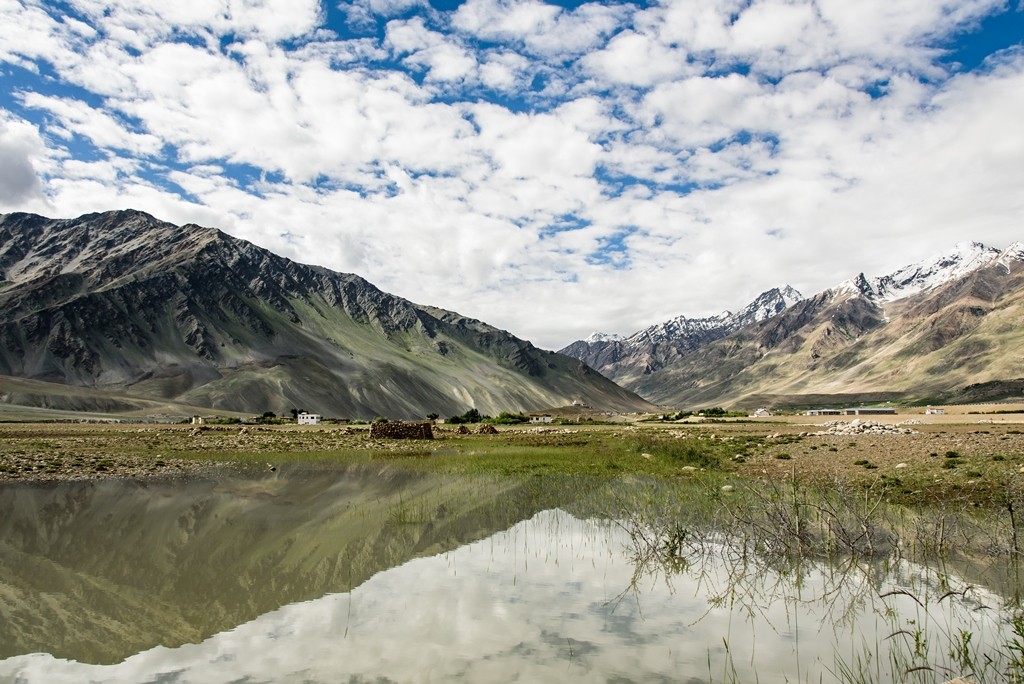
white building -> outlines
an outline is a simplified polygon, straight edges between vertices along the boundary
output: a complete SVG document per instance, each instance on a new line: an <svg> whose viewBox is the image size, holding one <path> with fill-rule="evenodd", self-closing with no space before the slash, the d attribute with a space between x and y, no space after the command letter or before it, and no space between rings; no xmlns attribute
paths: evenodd
<svg viewBox="0 0 1024 684"><path fill-rule="evenodd" d="M946 411L942 408L927 407L925 411L925 415L944 415Z"/></svg>
<svg viewBox="0 0 1024 684"><path fill-rule="evenodd" d="M539 415L537 416L530 416L529 421L531 423L553 423L553 417L549 415Z"/></svg>
<svg viewBox="0 0 1024 684"><path fill-rule="evenodd" d="M306 413L299 413L297 417L297 421L299 425L319 425L322 419L322 415Z"/></svg>

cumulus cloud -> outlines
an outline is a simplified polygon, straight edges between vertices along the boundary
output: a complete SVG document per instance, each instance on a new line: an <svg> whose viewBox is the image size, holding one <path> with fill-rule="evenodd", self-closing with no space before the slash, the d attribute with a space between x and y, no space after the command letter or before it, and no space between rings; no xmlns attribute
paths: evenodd
<svg viewBox="0 0 1024 684"><path fill-rule="evenodd" d="M22 206L42 197L42 185L32 162L33 157L41 152L43 146L36 130L27 123L14 120L6 113L0 110L0 207L11 208Z"/></svg>
<svg viewBox="0 0 1024 684"><path fill-rule="evenodd" d="M426 68L430 79L441 81L455 81L464 80L475 74L477 66L477 59L460 45L447 39L444 34L428 29L422 18L418 17L410 20L389 22L386 29L385 44L408 65L413 65Z"/></svg>
<svg viewBox="0 0 1024 684"><path fill-rule="evenodd" d="M22 98L22 102L25 106L46 111L54 117L68 134L81 135L91 140L97 147L121 150L145 156L154 155L160 151L162 143L156 136L132 131L122 121L79 100L45 96L38 93L27 93Z"/></svg>
<svg viewBox="0 0 1024 684"><path fill-rule="evenodd" d="M620 27L629 10L628 5L607 5L599 3L590 3L568 10L536 0L469 0L462 4L452 17L452 25L459 30L485 40L518 44L531 53L548 57L578 55L599 46Z"/></svg>
<svg viewBox="0 0 1024 684"><path fill-rule="evenodd" d="M652 36L627 30L614 37L605 49L587 55L580 61L583 68L602 81L645 87L678 77L698 74L698 68L688 63L686 52L667 45Z"/></svg>

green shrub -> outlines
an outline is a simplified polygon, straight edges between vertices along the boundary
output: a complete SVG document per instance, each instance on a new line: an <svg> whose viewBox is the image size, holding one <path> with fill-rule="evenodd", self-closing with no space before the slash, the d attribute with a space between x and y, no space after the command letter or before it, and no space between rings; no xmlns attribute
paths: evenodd
<svg viewBox="0 0 1024 684"><path fill-rule="evenodd" d="M529 421L528 417L520 413L516 414L512 414L507 412L502 412L497 417L489 419L486 421L495 424L520 424Z"/></svg>

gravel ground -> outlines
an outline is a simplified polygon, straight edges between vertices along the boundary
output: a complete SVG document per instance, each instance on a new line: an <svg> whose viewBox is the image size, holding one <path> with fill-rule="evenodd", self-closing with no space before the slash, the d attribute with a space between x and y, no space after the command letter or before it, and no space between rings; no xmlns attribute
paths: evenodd
<svg viewBox="0 0 1024 684"><path fill-rule="evenodd" d="M0 481L47 481L180 476L253 466L252 454L276 455L312 453L348 449L379 453L409 454L424 450L422 441L370 440L367 428L333 427L308 429L295 426L215 426L111 424L12 424L0 425Z"/></svg>
<svg viewBox="0 0 1024 684"><path fill-rule="evenodd" d="M796 477L801 481L821 484L844 483L883 487L895 498L908 497L915 500L924 491L932 497L949 496L979 500L989 499L1008 487L1024 487L1024 425L943 424L913 424L896 426L912 432L901 434L824 434L829 428L824 425L804 426L788 425L770 434L763 448L733 461L737 472L747 476L775 480Z"/></svg>

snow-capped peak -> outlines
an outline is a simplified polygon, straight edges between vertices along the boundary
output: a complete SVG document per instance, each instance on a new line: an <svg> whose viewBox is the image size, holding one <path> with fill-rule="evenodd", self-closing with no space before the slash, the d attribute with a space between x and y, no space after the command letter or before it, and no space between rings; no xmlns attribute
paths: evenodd
<svg viewBox="0 0 1024 684"><path fill-rule="evenodd" d="M622 336L617 334L610 334L598 332L594 332L584 340L588 344L607 342L620 342L626 339Z"/></svg>
<svg viewBox="0 0 1024 684"><path fill-rule="evenodd" d="M846 294L867 297L882 302L895 301L933 288L966 275L990 264L999 263L1007 267L1010 261L1024 261L1024 244L1017 241L1004 250L999 250L977 242L962 242L956 244L953 250L944 254L906 266L888 275L869 279L862 274L841 283L832 289L834 295Z"/></svg>
<svg viewBox="0 0 1024 684"><path fill-rule="evenodd" d="M1024 243L1016 241L1008 246L999 256L997 260L998 263L1008 269L1010 262L1016 261L1020 262L1024 262Z"/></svg>
<svg viewBox="0 0 1024 684"><path fill-rule="evenodd" d="M934 287L967 274L992 262L1000 257L1001 251L976 242L963 242L957 244L951 252L902 268L892 274L874 279L873 288L879 299L883 301L891 301L903 298Z"/></svg>
<svg viewBox="0 0 1024 684"><path fill-rule="evenodd" d="M803 296L796 290L788 284L781 288L774 288L761 294L741 312L733 316L735 327L741 327L748 324L765 320L787 309L794 304L802 300Z"/></svg>
<svg viewBox="0 0 1024 684"><path fill-rule="evenodd" d="M845 294L855 296L863 296L871 298L875 298L877 294L874 288L863 273L860 274L841 283L832 289L833 295L840 295Z"/></svg>

